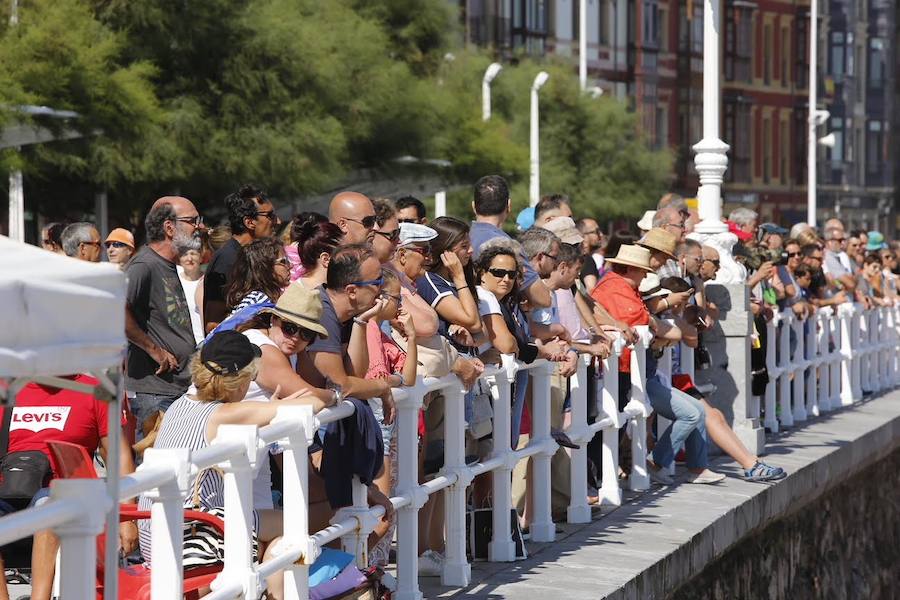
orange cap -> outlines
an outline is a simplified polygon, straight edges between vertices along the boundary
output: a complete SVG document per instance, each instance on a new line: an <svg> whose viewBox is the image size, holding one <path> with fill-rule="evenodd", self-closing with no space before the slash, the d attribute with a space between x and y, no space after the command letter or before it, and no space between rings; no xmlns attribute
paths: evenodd
<svg viewBox="0 0 900 600"><path fill-rule="evenodd" d="M131 232L123 228L116 228L111 231L106 240L106 242L120 242L126 244L134 251L135 246L134 237Z"/></svg>

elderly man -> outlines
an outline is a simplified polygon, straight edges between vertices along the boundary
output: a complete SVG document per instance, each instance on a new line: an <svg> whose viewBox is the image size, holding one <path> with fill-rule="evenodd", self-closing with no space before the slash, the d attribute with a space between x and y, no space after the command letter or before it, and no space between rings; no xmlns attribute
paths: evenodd
<svg viewBox="0 0 900 600"><path fill-rule="evenodd" d="M77 222L69 225L64 229L61 235L61 241L63 250L67 256L90 262L99 262L101 257L101 238L99 233L92 223L82 222Z"/></svg>
<svg viewBox="0 0 900 600"><path fill-rule="evenodd" d="M825 246L824 257L822 268L828 283L849 292L853 292L856 287L856 278L843 263L840 256L844 249L845 235L843 228L832 227L825 229L824 234Z"/></svg>
<svg viewBox="0 0 900 600"><path fill-rule="evenodd" d="M568 196L561 194L546 195L535 205L534 214L534 225L538 227L544 227L547 223L556 218L563 217L572 218L571 201Z"/></svg>
<svg viewBox="0 0 900 600"><path fill-rule="evenodd" d="M189 308L176 268L178 257L189 250L199 250L201 245L200 230L202 219L192 202L186 198L169 196L158 199L147 214L145 225L148 243L140 249L124 270L129 278L126 299L126 336L128 340L126 388L129 392L131 408L138 424L137 438L141 439L143 425L152 426L159 411L163 411L187 390L190 383L189 360L196 347Z"/></svg>
<svg viewBox="0 0 900 600"><path fill-rule="evenodd" d="M376 215L372 202L368 197L358 192L347 191L338 193L331 201L329 208L329 220L340 228L343 233L342 244L372 243L375 235Z"/></svg>
<svg viewBox="0 0 900 600"><path fill-rule="evenodd" d="M202 314L206 332L212 331L228 314L228 308L226 304L226 291L231 282L232 269L243 246L249 245L253 240L272 237L277 217L272 204L262 190L249 185L244 185L235 193L229 194L225 200L232 237L215 252L207 268L203 283L203 307Z"/></svg>
<svg viewBox="0 0 900 600"><path fill-rule="evenodd" d="M133 234L129 230L122 228L117 228L112 230L105 241L109 262L118 265L120 269L124 269L125 266L134 254L135 250L135 243Z"/></svg>
<svg viewBox="0 0 900 600"><path fill-rule="evenodd" d="M699 270L700 277L704 282L713 281L716 277L718 271L720 267L720 259L718 251L714 248L710 246L705 245L701 247L702 258Z"/></svg>

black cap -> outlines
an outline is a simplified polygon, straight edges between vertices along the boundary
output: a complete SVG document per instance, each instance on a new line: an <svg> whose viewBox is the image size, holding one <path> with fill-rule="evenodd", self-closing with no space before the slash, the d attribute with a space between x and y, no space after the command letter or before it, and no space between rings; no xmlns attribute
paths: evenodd
<svg viewBox="0 0 900 600"><path fill-rule="evenodd" d="M261 357L261 350L244 335L233 330L226 330L212 336L203 346L200 353L201 362L209 369L215 373L222 375L230 375L238 372L247 366L256 358Z"/></svg>

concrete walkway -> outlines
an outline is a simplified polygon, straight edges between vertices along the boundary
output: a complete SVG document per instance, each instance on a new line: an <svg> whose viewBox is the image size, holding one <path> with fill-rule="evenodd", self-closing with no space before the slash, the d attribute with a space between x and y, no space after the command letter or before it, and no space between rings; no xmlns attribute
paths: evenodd
<svg viewBox="0 0 900 600"><path fill-rule="evenodd" d="M900 447L900 392L894 392L806 422L800 427L767 438L767 462L786 469L790 476L774 484L749 483L740 479L737 465L723 457L713 461L713 468L731 475L724 482L711 486L682 484L666 488L656 486L648 493L627 496L623 506L584 525L560 525L555 544L528 544L529 559L513 563L474 563L471 586L462 590L441 587L437 579L419 578L426 599L459 596L483 598L569 600L609 598L624 599L663 598L752 531L805 504L854 473Z"/></svg>

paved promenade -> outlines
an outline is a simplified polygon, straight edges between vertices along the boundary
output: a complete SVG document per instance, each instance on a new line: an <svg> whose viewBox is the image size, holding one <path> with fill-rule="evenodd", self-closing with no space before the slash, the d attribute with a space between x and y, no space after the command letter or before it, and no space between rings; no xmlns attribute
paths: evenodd
<svg viewBox="0 0 900 600"><path fill-rule="evenodd" d="M663 598L748 533L815 498L834 485L900 446L900 392L896 391L807 422L800 427L769 437L767 445L768 463L788 469L790 476L775 484L753 484L738 478L738 465L721 456L714 461L714 468L732 475L716 486L680 485L670 488L655 487L643 495L628 494L623 506L584 525L560 525L561 532L553 544L529 543L529 560L512 563L475 562L471 587L461 590L440 587L438 579L420 579L425 598L465 597L514 599L575 600Z"/></svg>

